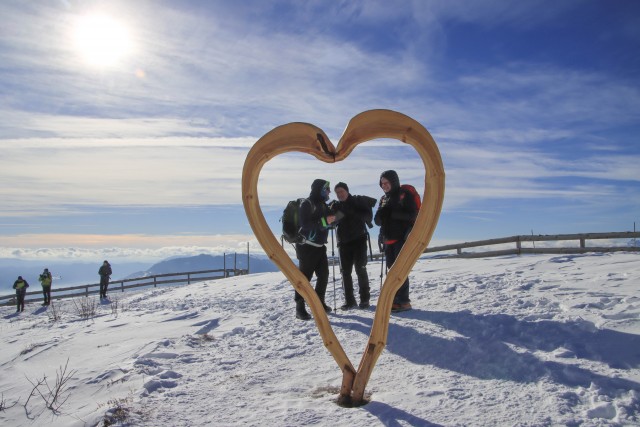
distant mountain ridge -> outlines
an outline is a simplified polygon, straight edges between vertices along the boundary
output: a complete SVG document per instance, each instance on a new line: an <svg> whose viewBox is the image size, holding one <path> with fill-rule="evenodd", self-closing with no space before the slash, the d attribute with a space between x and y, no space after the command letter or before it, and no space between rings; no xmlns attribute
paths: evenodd
<svg viewBox="0 0 640 427"><path fill-rule="evenodd" d="M231 254L224 256L220 255L216 256L204 254L201 254L196 256L167 259L153 265L145 271L134 273L128 276L128 278L139 277L144 277L153 275L182 272L221 269L225 268L230 269L236 268L241 269L247 269L247 257ZM265 257L249 256L249 267L250 273L274 272L280 270L272 261Z"/></svg>

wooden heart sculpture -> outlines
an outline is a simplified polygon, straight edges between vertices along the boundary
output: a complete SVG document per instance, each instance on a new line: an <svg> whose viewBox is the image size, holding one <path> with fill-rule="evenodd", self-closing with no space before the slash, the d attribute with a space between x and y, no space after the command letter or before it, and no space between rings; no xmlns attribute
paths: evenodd
<svg viewBox="0 0 640 427"><path fill-rule="evenodd" d="M444 199L445 177L442 161L437 145L427 130L419 123L406 115L390 110L370 110L359 114L350 121L337 146L333 146L324 132L315 126L305 123L290 123L275 128L258 140L249 151L243 167L242 182L243 203L248 220L256 237L268 256L280 268L297 292L301 294L310 307L324 343L343 373L339 402L347 406L363 405L365 388L378 358L386 344L392 303L394 296L427 246L436 227ZM289 152L302 152L310 154L322 161L332 163L342 161L361 143L380 138L396 139L413 146L422 159L425 169L425 189L421 208L412 231L393 265L388 272L379 296L370 336L357 371L350 361L332 329L322 304L310 283L294 264L268 226L260 207L257 186L260 173L264 164L277 155Z"/></svg>

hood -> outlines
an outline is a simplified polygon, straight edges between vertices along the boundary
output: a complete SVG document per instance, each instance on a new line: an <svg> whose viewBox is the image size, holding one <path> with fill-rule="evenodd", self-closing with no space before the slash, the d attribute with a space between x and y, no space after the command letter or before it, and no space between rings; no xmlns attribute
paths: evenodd
<svg viewBox="0 0 640 427"><path fill-rule="evenodd" d="M312 184L311 187L310 199L319 199L324 200L324 198L322 194L322 190L327 186L328 186L329 182L325 180L321 179L315 179Z"/></svg>
<svg viewBox="0 0 640 427"><path fill-rule="evenodd" d="M382 178L386 178L391 184L391 191L389 192L394 192L398 190L400 187L400 181L397 172L393 170L388 170L383 172L380 176L380 181Z"/></svg>

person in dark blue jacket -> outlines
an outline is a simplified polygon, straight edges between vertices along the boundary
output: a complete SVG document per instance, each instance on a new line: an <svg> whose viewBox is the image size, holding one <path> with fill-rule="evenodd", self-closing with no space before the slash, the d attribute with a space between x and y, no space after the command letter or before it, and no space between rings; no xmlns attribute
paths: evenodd
<svg viewBox="0 0 640 427"><path fill-rule="evenodd" d="M329 274L329 269L326 246L329 227L335 221L335 216L331 214L326 203L329 199L329 195L331 191L329 182L321 179L317 179L312 182L310 196L300 205L299 214L302 241L295 244L296 254L299 264L299 269L310 282L315 272L316 278L315 290L323 305L326 312L330 312L331 308L325 303L325 297ZM303 320L308 320L312 318L306 310L304 298L296 290L295 294L296 310L296 318Z"/></svg>
<svg viewBox="0 0 640 427"><path fill-rule="evenodd" d="M381 198L374 218L375 224L381 227L380 231L384 245L384 251L388 267L392 266L409 235L418 214L418 208L411 192L401 188L398 174L393 169L381 173L379 184L385 194ZM409 282L408 277L395 295L392 307L392 313L411 309L409 294Z"/></svg>

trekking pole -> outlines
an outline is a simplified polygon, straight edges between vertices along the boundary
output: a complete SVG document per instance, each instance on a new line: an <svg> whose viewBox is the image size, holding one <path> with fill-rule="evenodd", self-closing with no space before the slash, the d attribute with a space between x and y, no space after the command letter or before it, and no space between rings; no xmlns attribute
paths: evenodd
<svg viewBox="0 0 640 427"><path fill-rule="evenodd" d="M369 232L368 231L366 232L367 236L369 249L370 255L370 261L373 262L373 257L371 241Z"/></svg>
<svg viewBox="0 0 640 427"><path fill-rule="evenodd" d="M380 290L381 290L383 282L384 261L385 259L384 244L379 238L379 248L381 255L381 264L380 283Z"/></svg>
<svg viewBox="0 0 640 427"><path fill-rule="evenodd" d="M342 263L340 253L340 242L339 237L336 230L336 245L338 249L338 255L339 271L343 279L344 275ZM341 282L341 286L344 296L344 281L342 278Z"/></svg>
<svg viewBox="0 0 640 427"><path fill-rule="evenodd" d="M334 312L337 310L336 305L336 294L335 273L335 262L334 241L334 236L333 227L330 228L331 232L332 252L332 258L333 280L333 292L334 308Z"/></svg>

